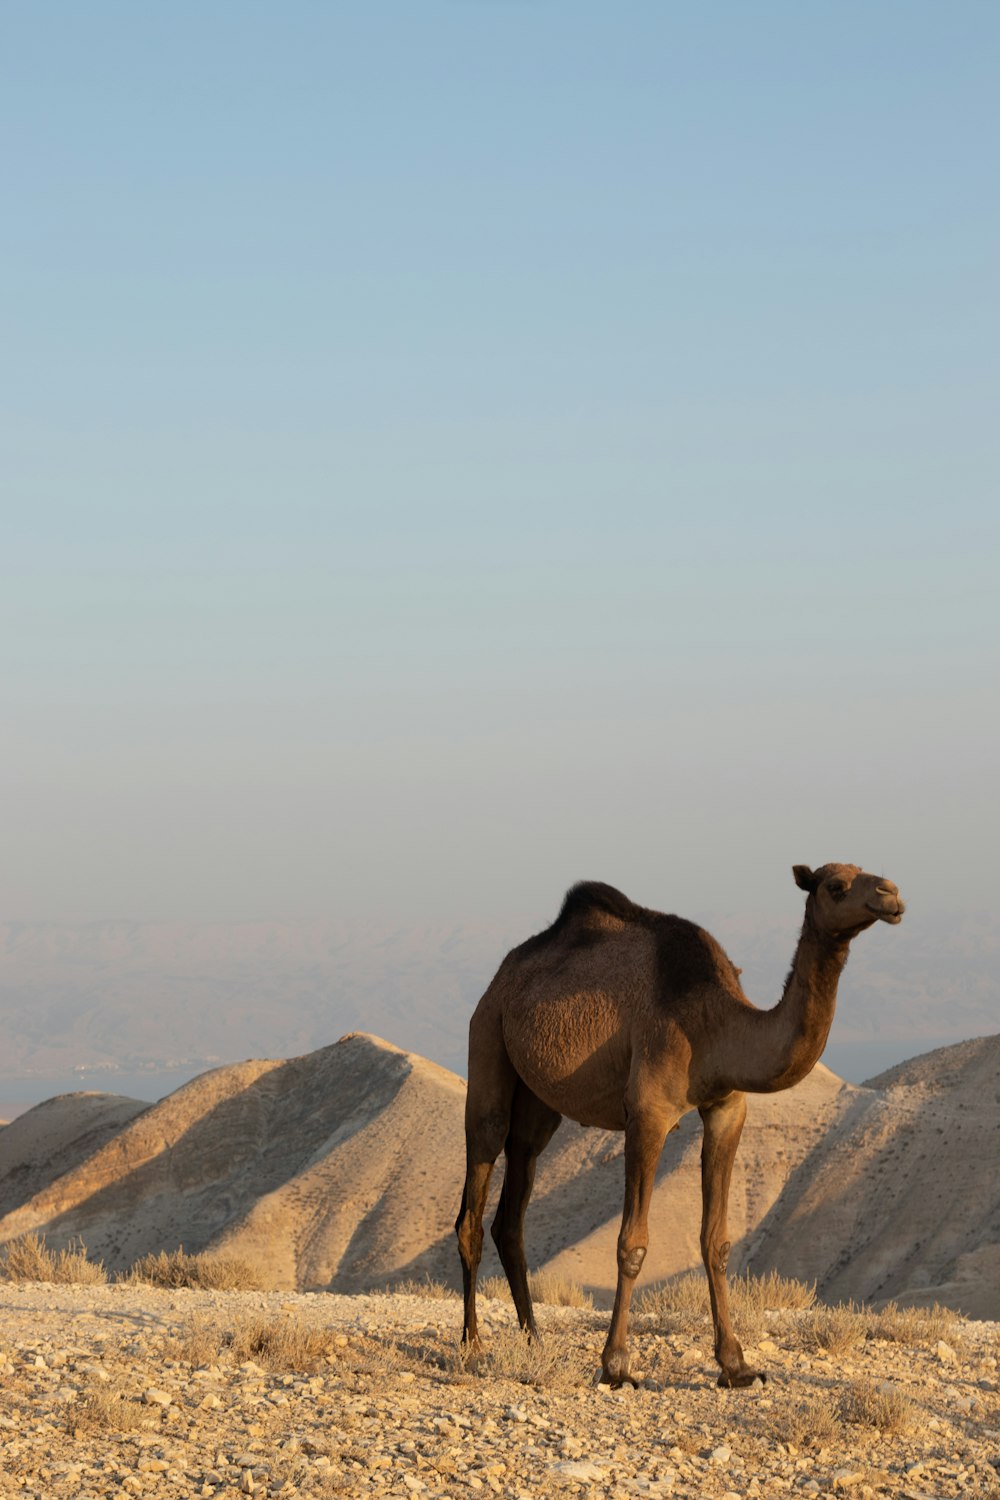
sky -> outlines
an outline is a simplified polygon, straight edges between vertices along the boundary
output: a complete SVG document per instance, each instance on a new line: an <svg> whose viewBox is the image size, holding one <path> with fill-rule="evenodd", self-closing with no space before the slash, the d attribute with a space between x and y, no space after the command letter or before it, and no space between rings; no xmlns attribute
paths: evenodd
<svg viewBox="0 0 1000 1500"><path fill-rule="evenodd" d="M4 0L0 8L0 136L3 142L0 638L1 911L16 921L307 919L344 914L401 923L553 914L574 879L604 878L656 908L780 912L798 904L789 866L844 859L891 876L918 911L991 907L997 831L998 309L998 7L987 3L598 3L588 0L129 3Z"/></svg>

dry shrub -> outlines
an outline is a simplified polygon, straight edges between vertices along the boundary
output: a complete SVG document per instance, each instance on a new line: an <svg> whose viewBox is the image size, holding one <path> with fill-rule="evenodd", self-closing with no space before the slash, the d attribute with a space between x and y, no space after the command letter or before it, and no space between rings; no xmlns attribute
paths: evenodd
<svg viewBox="0 0 1000 1500"><path fill-rule="evenodd" d="M529 1385L568 1390L575 1385L565 1359L556 1346L528 1337L521 1329L505 1328L495 1332L487 1343L471 1351L461 1348L456 1352L455 1373L471 1372L488 1380L505 1379Z"/></svg>
<svg viewBox="0 0 1000 1500"><path fill-rule="evenodd" d="M388 1284L385 1288L385 1293L393 1295L409 1295L432 1300L453 1300L458 1298L460 1294L457 1290L438 1280L433 1280L429 1275L422 1279L409 1278Z"/></svg>
<svg viewBox="0 0 1000 1500"><path fill-rule="evenodd" d="M945 1340L955 1336L959 1318L954 1312L935 1303L931 1308L913 1307L899 1308L895 1302L889 1302L880 1310L871 1315L873 1337L885 1341L917 1345Z"/></svg>
<svg viewBox="0 0 1000 1500"><path fill-rule="evenodd" d="M73 1241L66 1249L51 1251L43 1238L34 1233L30 1233L8 1243L0 1254L0 1279L12 1281L38 1281L69 1284L99 1284L107 1282L107 1274L102 1262L89 1261L83 1242Z"/></svg>
<svg viewBox="0 0 1000 1500"><path fill-rule="evenodd" d="M287 1373L312 1373L335 1362L339 1367L366 1374L387 1374L397 1369L401 1362L399 1351L394 1344L383 1344L371 1338L352 1335L348 1343L342 1331L326 1327L312 1327L296 1317L286 1316L276 1318L250 1317L234 1326L195 1318L182 1331L166 1336L162 1343L163 1354L173 1359L195 1367L223 1363L238 1364L250 1361L272 1371Z"/></svg>
<svg viewBox="0 0 1000 1500"><path fill-rule="evenodd" d="M663 1282L638 1289L634 1304L637 1312L649 1314L661 1319L689 1321L701 1319L709 1314L710 1308L706 1276L699 1272L687 1272Z"/></svg>
<svg viewBox="0 0 1000 1500"><path fill-rule="evenodd" d="M729 1279L729 1295L735 1330L742 1340L755 1344L767 1330L765 1312L784 1308L803 1309L811 1307L815 1300L815 1286L771 1273L759 1277L748 1274ZM653 1315L677 1331L689 1331L709 1315L710 1305L707 1277L699 1272L688 1272L655 1286L639 1290L636 1299L636 1311Z"/></svg>
<svg viewBox="0 0 1000 1500"><path fill-rule="evenodd" d="M906 1431L913 1424L913 1407L906 1397L887 1381L877 1385L867 1377L856 1381L843 1392L840 1400L839 1415L843 1421L874 1427L883 1432L898 1433Z"/></svg>
<svg viewBox="0 0 1000 1500"><path fill-rule="evenodd" d="M477 1284L477 1292L485 1298L501 1298L509 1294L509 1285L505 1275L492 1275L484 1277L479 1277Z"/></svg>
<svg viewBox="0 0 1000 1500"><path fill-rule="evenodd" d="M179 1247L176 1251L145 1255L135 1262L123 1279L171 1289L233 1290L237 1291L266 1289L266 1280L258 1267L238 1257L210 1253L188 1255Z"/></svg>
<svg viewBox="0 0 1000 1500"><path fill-rule="evenodd" d="M158 1415L135 1399L122 1380L95 1385L66 1408L66 1421L70 1430L84 1433L131 1432L146 1428L155 1428L158 1424Z"/></svg>
<svg viewBox="0 0 1000 1500"><path fill-rule="evenodd" d="M842 1434L837 1410L828 1397L814 1397L773 1411L769 1416L766 1426L768 1438L775 1442L790 1444L800 1447L822 1447L836 1440Z"/></svg>
<svg viewBox="0 0 1000 1500"><path fill-rule="evenodd" d="M294 1317L249 1319L226 1334L226 1344L233 1359L237 1362L252 1361L272 1370L304 1372L313 1371L333 1356L335 1335L329 1328L312 1328Z"/></svg>
<svg viewBox="0 0 1000 1500"><path fill-rule="evenodd" d="M544 1270L529 1273L528 1279L529 1291L534 1302L548 1305L590 1309L594 1306L592 1296L574 1281ZM478 1294L486 1298L507 1298L511 1294L506 1276L493 1275L479 1278L477 1285Z"/></svg>
<svg viewBox="0 0 1000 1500"><path fill-rule="evenodd" d="M760 1311L790 1310L805 1310L815 1306L817 1285L782 1276L776 1272L772 1271L760 1276L754 1276L749 1273L730 1279L730 1296L734 1311L741 1305Z"/></svg>
<svg viewBox="0 0 1000 1500"><path fill-rule="evenodd" d="M803 1337L807 1347L824 1350L832 1354L843 1354L863 1343L870 1332L872 1320L870 1312L854 1301L815 1308L812 1318L803 1330Z"/></svg>
<svg viewBox="0 0 1000 1500"><path fill-rule="evenodd" d="M576 1308L593 1308L593 1298L578 1283L550 1272L541 1271L529 1274L529 1291L534 1301L549 1305Z"/></svg>
<svg viewBox="0 0 1000 1500"><path fill-rule="evenodd" d="M220 1326L195 1317L180 1333L173 1332L162 1339L163 1355L193 1367L201 1367L217 1363L228 1346L224 1332Z"/></svg>

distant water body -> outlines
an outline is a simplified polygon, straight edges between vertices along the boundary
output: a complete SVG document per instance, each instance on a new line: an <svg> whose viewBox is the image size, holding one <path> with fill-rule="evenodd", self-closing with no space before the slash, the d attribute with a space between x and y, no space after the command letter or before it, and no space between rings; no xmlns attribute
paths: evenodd
<svg viewBox="0 0 1000 1500"><path fill-rule="evenodd" d="M153 1103L164 1097L202 1073L209 1071L216 1065L201 1063L175 1069L147 1070L132 1073L122 1070L73 1071L69 1073L48 1076L0 1077L0 1120L10 1120L41 1102L58 1095L83 1091L96 1091L129 1097Z"/></svg>

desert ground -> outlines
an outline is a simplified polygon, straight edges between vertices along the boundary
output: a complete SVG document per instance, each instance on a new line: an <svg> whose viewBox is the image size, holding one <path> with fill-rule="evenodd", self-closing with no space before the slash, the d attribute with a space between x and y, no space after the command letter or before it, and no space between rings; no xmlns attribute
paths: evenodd
<svg viewBox="0 0 1000 1500"><path fill-rule="evenodd" d="M888 1496L908 1500L1000 1496L1000 1326L959 1320L898 1329L892 1340L855 1328L860 1342L834 1353L822 1309L765 1311L748 1345L769 1378L747 1391L718 1390L705 1316L639 1314L633 1341L641 1386L615 1391L594 1384L607 1314L585 1308L541 1307L542 1346L526 1345L516 1331L508 1298L487 1299L484 1350L478 1369L466 1369L459 1352L460 1302L452 1296L306 1294L167 1290L127 1283L93 1286L11 1283L1 1285L0 1493L44 1500L156 1497L466 1496L708 1497L712 1500L777 1496Z"/></svg>

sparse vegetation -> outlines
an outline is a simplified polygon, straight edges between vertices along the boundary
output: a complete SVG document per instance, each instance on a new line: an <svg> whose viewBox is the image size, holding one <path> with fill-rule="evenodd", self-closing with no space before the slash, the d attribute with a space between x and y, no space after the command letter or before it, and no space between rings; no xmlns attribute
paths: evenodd
<svg viewBox="0 0 1000 1500"><path fill-rule="evenodd" d="M863 1344L871 1331L872 1319L869 1311L856 1303L850 1302L817 1307L802 1333L803 1340L808 1348L825 1350L831 1354L842 1354Z"/></svg>
<svg viewBox="0 0 1000 1500"><path fill-rule="evenodd" d="M781 1407L771 1413L766 1424L768 1437L773 1441L793 1445L798 1448L807 1447L822 1447L836 1440L841 1434L841 1424L835 1404L830 1397L818 1396Z"/></svg>
<svg viewBox="0 0 1000 1500"><path fill-rule="evenodd" d="M803 1282L771 1271L762 1276L745 1275L732 1278L730 1285L730 1293L734 1306L741 1304L764 1310L804 1310L813 1307L816 1301L816 1286L814 1282Z"/></svg>
<svg viewBox="0 0 1000 1500"><path fill-rule="evenodd" d="M133 1393L121 1379L103 1384L96 1384L66 1408L67 1425L71 1431L83 1434L125 1433L153 1427L157 1424L157 1416L134 1397Z"/></svg>
<svg viewBox="0 0 1000 1500"><path fill-rule="evenodd" d="M181 1246L176 1251L145 1255L136 1261L122 1279L141 1282L170 1289L190 1288L208 1290L258 1290L267 1286L267 1280L259 1268L239 1257L208 1253L194 1255L186 1254Z"/></svg>
<svg viewBox="0 0 1000 1500"><path fill-rule="evenodd" d="M558 1276L550 1272L542 1271L529 1274L529 1291L534 1301L547 1305L580 1308L593 1308L593 1297L577 1283L568 1278Z"/></svg>
<svg viewBox="0 0 1000 1500"><path fill-rule="evenodd" d="M888 1381L877 1384L868 1377L855 1381L842 1393L839 1405L839 1414L843 1421L877 1428L881 1432L900 1433L909 1429L913 1421L913 1407L906 1397Z"/></svg>
<svg viewBox="0 0 1000 1500"><path fill-rule="evenodd" d="M737 1334L746 1342L756 1342L766 1330L765 1312L786 1309L805 1310L815 1303L815 1286L770 1272L760 1277L749 1274L732 1277L729 1282L730 1304ZM711 1315L707 1280L703 1272L688 1272L652 1287L641 1289L636 1296L636 1311L653 1315L675 1331L690 1331Z"/></svg>
<svg viewBox="0 0 1000 1500"><path fill-rule="evenodd" d="M529 1273L529 1291L534 1302L552 1306L562 1306L580 1308L593 1308L593 1296L573 1280L543 1270ZM510 1291L506 1276L495 1276L479 1277L477 1290L482 1297L510 1299Z"/></svg>
<svg viewBox="0 0 1000 1500"><path fill-rule="evenodd" d="M544 1343L528 1338L520 1329L506 1328L494 1332L487 1343L474 1351L458 1349L454 1367L457 1373L471 1372L488 1380L504 1379L535 1386L569 1389L576 1384L554 1340Z"/></svg>
<svg viewBox="0 0 1000 1500"><path fill-rule="evenodd" d="M387 1294L398 1295L410 1295L433 1300L455 1300L461 1295L458 1290L428 1276L422 1279L409 1278L387 1284L385 1290Z"/></svg>
<svg viewBox="0 0 1000 1500"><path fill-rule="evenodd" d="M323 1327L312 1327L294 1316L278 1317L249 1317L234 1326L195 1318L183 1332L168 1337L164 1342L163 1351L178 1362L197 1367L219 1364L237 1365L250 1361L272 1372L289 1373L312 1373L329 1365L347 1365L351 1370L372 1374L394 1370L400 1365L399 1353L394 1343L356 1337L349 1340L345 1334Z"/></svg>
<svg viewBox="0 0 1000 1500"><path fill-rule="evenodd" d="M54 1251L49 1248L43 1237L30 1233L8 1243L0 1252L0 1279L11 1281L33 1281L70 1284L96 1284L106 1282L108 1278L103 1263L89 1260L83 1242L74 1241L66 1248Z"/></svg>
<svg viewBox="0 0 1000 1500"><path fill-rule="evenodd" d="M479 1295L489 1298L501 1298L509 1295L509 1286L505 1276L501 1275L480 1276L477 1285L477 1291Z"/></svg>
<svg viewBox="0 0 1000 1500"><path fill-rule="evenodd" d="M663 1282L638 1289L635 1298L635 1311L666 1320L699 1320L708 1315L710 1310L706 1277L701 1272L688 1272Z"/></svg>
<svg viewBox="0 0 1000 1500"><path fill-rule="evenodd" d="M895 1302L889 1302L880 1310L871 1314L873 1337L887 1341L915 1345L934 1342L954 1336L958 1321L956 1313L935 1303L931 1308L913 1307L900 1308Z"/></svg>

